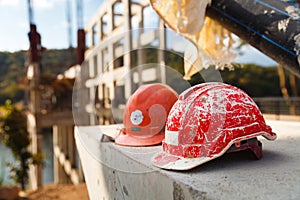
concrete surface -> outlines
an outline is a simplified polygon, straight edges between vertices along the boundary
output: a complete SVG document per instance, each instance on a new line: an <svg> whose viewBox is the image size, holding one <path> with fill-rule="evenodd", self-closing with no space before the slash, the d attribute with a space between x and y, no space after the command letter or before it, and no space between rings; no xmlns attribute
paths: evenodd
<svg viewBox="0 0 300 200"><path fill-rule="evenodd" d="M264 118L268 120L273 120L288 121L293 121L300 122L300 116L298 115L284 115L268 114L263 114Z"/></svg>
<svg viewBox="0 0 300 200"><path fill-rule="evenodd" d="M255 160L249 152L242 152L226 154L221 157L188 171L168 171L156 168L151 164L150 160L153 155L162 148L160 146L137 148L117 146L112 142L102 140L102 131L101 126L75 127L75 134L76 142L83 168L89 193L91 199L189 199L291 199L300 199L300 123L283 121L267 120L267 124L271 126L278 135L278 139L274 141L268 141L261 137L260 140L263 144L263 151L264 155L261 160ZM115 127L111 127L113 132Z"/></svg>

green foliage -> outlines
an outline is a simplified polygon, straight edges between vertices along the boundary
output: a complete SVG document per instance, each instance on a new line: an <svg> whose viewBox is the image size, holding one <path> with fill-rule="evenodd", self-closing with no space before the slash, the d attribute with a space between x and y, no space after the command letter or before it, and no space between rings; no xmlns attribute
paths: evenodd
<svg viewBox="0 0 300 200"><path fill-rule="evenodd" d="M28 180L29 162L33 155L28 151L28 147L30 143L29 137L26 126L26 118L24 114L17 107L12 105L8 100L5 105L1 110L2 111L2 115L0 119L1 125L0 133L3 137L3 143L11 150L14 157L16 161L15 163L10 163L8 164L10 168L11 174L11 178L13 178L15 182L20 184L23 190Z"/></svg>
<svg viewBox="0 0 300 200"><path fill-rule="evenodd" d="M166 51L160 50L156 48L149 48L151 47L143 49L138 50L134 50L132 53L133 61L133 66L138 66L138 63L137 63L139 51L144 55L144 63L142 64L154 63L154 64L158 63L158 57L160 53L163 53L166 59L166 65L172 68L182 74L184 73L183 64L183 55L174 51Z"/></svg>
<svg viewBox="0 0 300 200"><path fill-rule="evenodd" d="M45 165L45 161L46 157L44 153L39 153L41 152L34 154L33 154L31 158L31 164L35 165L39 165L43 166Z"/></svg>
<svg viewBox="0 0 300 200"><path fill-rule="evenodd" d="M24 90L21 86L21 85L16 82L13 82L9 84L4 86L0 91L0 103L2 103L9 99L13 100L15 102L22 100L24 97Z"/></svg>
<svg viewBox="0 0 300 200"><path fill-rule="evenodd" d="M226 68L219 73L223 82L227 83L240 88L247 92L251 97L261 97L282 96L279 85L279 79L278 75L277 66L263 67L252 64L239 65L238 63L234 63L235 69L233 70L229 70ZM183 65L184 65L183 55L177 52L173 51L163 51L164 55L166 59L166 65L172 68L178 72L183 75L184 71ZM212 77L216 75L216 74L213 66L208 69L194 75L189 82L192 85L198 84L204 82L203 77L200 75L204 73L211 80L220 80L220 76ZM158 59L159 50L155 48L147 48L141 50L145 57L145 63L157 63ZM139 52L137 51L133 51L133 66L138 66L137 60ZM286 69L285 71L287 83L287 89L291 92L291 88L289 84L289 73ZM173 84L172 77L167 77L168 84L177 85L179 87L180 82ZM300 82L297 78L297 84L298 94L300 94Z"/></svg>
<svg viewBox="0 0 300 200"><path fill-rule="evenodd" d="M0 188L2 184L3 185L9 184L10 183L6 181L5 178L6 178L5 175L6 175L5 173L6 163L7 165L6 160L6 152L2 150L1 152L0 150ZM1 133L0 136L0 147L3 143L2 142Z"/></svg>
<svg viewBox="0 0 300 200"><path fill-rule="evenodd" d="M15 103L24 99L24 82L26 74L26 67L27 51L19 51L14 53L8 52L0 52L0 104L4 104L4 102L8 99ZM56 49L48 50L43 53L41 62L42 70L43 75L51 76L55 76L62 73L76 62L75 55L75 49L71 48L72 49L64 49L60 50Z"/></svg>
<svg viewBox="0 0 300 200"><path fill-rule="evenodd" d="M279 86L279 79L277 69L277 67L262 67L252 64L247 64L242 67L237 67L233 70L226 69L220 72L221 77L224 82L240 88L246 92L252 97L266 97L281 96L281 92ZM196 73L192 78L190 82L192 86L199 83L204 82L204 81L200 73ZM297 81L298 93L300 92L300 83L299 78ZM289 84L287 87L290 90ZM286 71L287 76L289 72ZM287 79L288 81L288 76Z"/></svg>
<svg viewBox="0 0 300 200"><path fill-rule="evenodd" d="M45 75L56 76L56 75L64 73L69 67L76 64L76 53L74 48L69 48L71 49L60 49L62 50L56 49L50 49L44 52L42 56L42 62L41 60L42 68L42 73Z"/></svg>
<svg viewBox="0 0 300 200"><path fill-rule="evenodd" d="M23 67L25 62L26 55L24 51L21 51L13 53L5 52L0 52L0 103L2 104L4 103L6 99L10 99L14 102L19 101L22 99L24 95L24 91L21 87L20 83L25 74L25 68Z"/></svg>
<svg viewBox="0 0 300 200"><path fill-rule="evenodd" d="M253 64L244 65L242 68L237 68L233 71L225 70L220 72L224 82L233 85L242 89L247 92L250 96L254 97L277 96L281 96L279 85L279 80L277 71L277 67L260 67Z"/></svg>
<svg viewBox="0 0 300 200"><path fill-rule="evenodd" d="M241 68L237 67L232 72L226 69L220 72L223 80L225 82L241 88L254 97L277 96L281 96L279 85L279 80L277 71L277 67L262 67L251 64L248 64ZM26 72L25 64L27 55L27 51L19 51L14 53L6 52L0 52L0 104L3 104L8 98L14 103L24 99L24 80ZM75 49L71 48L72 49L50 49L45 51L42 56L42 74L48 76L55 76L58 74L62 73L75 63ZM164 51L164 55L166 59L166 65L169 66L177 71L181 74L184 74L183 63L183 55L175 52L176 51ZM146 48L141 50L145 58L145 63L157 63L159 51L155 48ZM192 77L191 84L192 85L202 82L204 82L200 74L197 74ZM139 53L138 51L133 51L133 66L138 66L137 57ZM300 95L300 82L298 78L297 82L298 86L298 92ZM123 64L122 58L118 60L120 66ZM172 82L169 76L168 78L168 82ZM287 79L288 81L288 73L286 70ZM291 86L287 85L289 91Z"/></svg>
<svg viewBox="0 0 300 200"><path fill-rule="evenodd" d="M9 76L10 77L19 75L20 73L24 74L24 69L22 69L24 65L26 56L26 52L24 51L19 51L14 53L6 52L0 52L0 80L1 82L5 80L6 79L7 81L7 76Z"/></svg>
<svg viewBox="0 0 300 200"><path fill-rule="evenodd" d="M0 188L2 184L3 186L4 182L3 171L2 172L3 166L0 166ZM1 163L2 165L2 162Z"/></svg>

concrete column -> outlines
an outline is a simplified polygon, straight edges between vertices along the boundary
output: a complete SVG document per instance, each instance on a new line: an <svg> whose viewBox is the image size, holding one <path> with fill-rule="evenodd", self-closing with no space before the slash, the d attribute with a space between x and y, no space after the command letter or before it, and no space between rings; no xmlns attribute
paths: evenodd
<svg viewBox="0 0 300 200"><path fill-rule="evenodd" d="M92 29L88 31L89 40L90 44L90 47L94 47L94 36L93 27L90 28Z"/></svg>
<svg viewBox="0 0 300 200"><path fill-rule="evenodd" d="M62 153L65 152L66 148L66 143L67 138L65 137L66 135L66 128L60 125L54 125L53 128L53 134L54 154L54 183L59 184L64 184L69 183L69 179L67 175L64 170L64 168L61 162L63 155Z"/></svg>
<svg viewBox="0 0 300 200"><path fill-rule="evenodd" d="M59 160L57 156L56 158L55 152L53 157L54 175L54 183L59 183ZM58 136L59 132L58 127L59 126L55 125L52 127L53 135L53 143L54 151L56 147L59 147L59 134Z"/></svg>
<svg viewBox="0 0 300 200"><path fill-rule="evenodd" d="M105 35L104 26L105 26L107 22L103 22L103 20L106 14L103 14L100 18L101 23L100 21L101 27L100 26L101 32L100 37L101 35L101 41L104 39Z"/></svg>
<svg viewBox="0 0 300 200"><path fill-rule="evenodd" d="M96 123L95 107L94 103L95 101L95 96L96 90L95 92L95 88L94 86L89 88L90 94L89 92L90 98L89 97L90 101L90 105L92 108L92 110L90 114L89 113L90 123L91 125L95 125Z"/></svg>
<svg viewBox="0 0 300 200"><path fill-rule="evenodd" d="M27 78L29 79L29 110L30 114L27 116L28 126L28 131L30 135L31 143L30 150L32 154L42 153L42 144L41 125L40 120L41 98L41 93L39 88L40 78L40 66L38 62L33 62L28 66L28 70L31 70L31 75L27 74ZM38 187L42 187L42 166L34 165L30 165L29 173L29 177L30 187L33 189L37 189Z"/></svg>
<svg viewBox="0 0 300 200"><path fill-rule="evenodd" d="M130 96L132 92L132 84L133 80L132 75L130 72L130 70L132 66L131 56L130 52L132 49L132 35L130 31L132 29L131 20L131 0L122 0L124 8L124 27L127 32L125 33L124 44L124 53L125 51L124 60L124 66L126 70L127 76L125 82L125 96L127 100Z"/></svg>
<svg viewBox="0 0 300 200"><path fill-rule="evenodd" d="M92 34L93 38L92 36L92 42L93 46L96 46L97 44L98 39L98 35L97 24L95 24L92 28Z"/></svg>
<svg viewBox="0 0 300 200"><path fill-rule="evenodd" d="M160 79L161 83L167 84L166 83L166 66L165 68L166 63L165 60L166 60L165 56L166 44L166 35L164 23L162 20L159 20L159 48L160 50L158 54L158 61L159 65L157 70L158 72L158 76L156 76Z"/></svg>
<svg viewBox="0 0 300 200"><path fill-rule="evenodd" d="M88 73L89 71L89 77L92 78L95 76L94 67L94 59L90 59L88 63L88 69L89 67Z"/></svg>
<svg viewBox="0 0 300 200"><path fill-rule="evenodd" d="M138 47L138 78L139 84L140 86L143 82L142 78L142 74L143 68L141 67L144 63L145 65L145 57L143 51L146 49L143 49L141 38L140 36L144 33L143 27L144 27L143 10L144 10L143 7L140 6L139 12L137 14L139 26L139 30Z"/></svg>
<svg viewBox="0 0 300 200"><path fill-rule="evenodd" d="M68 148L67 133L68 129L66 125L62 125L61 128L62 126L62 138L63 144L62 149L62 153L66 154L68 149Z"/></svg>
<svg viewBox="0 0 300 200"><path fill-rule="evenodd" d="M28 126L31 140L31 144L29 148L31 153L35 154L37 153L41 153L42 151L42 135L38 134L37 133L36 121L34 123ZM42 186L43 185L42 178L42 167L40 166L34 165L30 165L29 168L29 184L31 189L35 190ZM34 120L36 119L31 114L31 118Z"/></svg>
<svg viewBox="0 0 300 200"><path fill-rule="evenodd" d="M112 1L111 3L107 9L108 21L108 33L111 33L112 32L114 28L114 23L115 25L114 20L114 9L113 7L114 5Z"/></svg>
<svg viewBox="0 0 300 200"><path fill-rule="evenodd" d="M98 38L99 42L101 42L103 33L102 30L102 21L100 17L97 22L98 31L97 29L98 33Z"/></svg>
<svg viewBox="0 0 300 200"><path fill-rule="evenodd" d="M110 75L112 79L113 77L113 72L114 68L113 61L115 60L114 43L115 42L110 42L110 44L108 46L108 62L109 66L108 67L109 77ZM114 25L114 16L113 3L112 1L107 10L108 20L108 34L112 34L113 33ZM108 96L106 96L110 99L114 98L113 97L114 92L109 92ZM110 89L112 87L108 84L105 85Z"/></svg>
<svg viewBox="0 0 300 200"><path fill-rule="evenodd" d="M75 143L73 129L74 131L73 125L68 125L68 129L67 133L68 137L67 138L68 146L67 155L70 162L73 168L75 165L75 152L76 150Z"/></svg>
<svg viewBox="0 0 300 200"><path fill-rule="evenodd" d="M94 74L97 76L103 73L103 67L104 69L103 64L103 60L102 51L99 51L97 54L97 74Z"/></svg>

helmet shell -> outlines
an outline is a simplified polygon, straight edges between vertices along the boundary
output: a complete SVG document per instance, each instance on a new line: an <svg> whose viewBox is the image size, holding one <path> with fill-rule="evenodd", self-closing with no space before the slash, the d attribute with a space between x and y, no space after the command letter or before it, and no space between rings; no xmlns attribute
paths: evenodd
<svg viewBox="0 0 300 200"><path fill-rule="evenodd" d="M178 98L178 94L170 87L164 84L158 83L151 84L142 85L134 92L132 96L128 99L123 117L124 128L121 133L115 140L116 144L131 146L147 146L161 143L164 138L164 130L167 117L169 112L171 108Z"/></svg>
<svg viewBox="0 0 300 200"><path fill-rule="evenodd" d="M270 140L276 140L276 134L272 132L271 128L266 125L264 118L255 102L243 91L236 87L222 83L203 83L188 89L180 95L178 100L172 108L167 119L165 140L163 142L163 152L156 155L153 159L153 163L157 166L169 169L189 169L215 158L225 153L232 144L261 135Z"/></svg>

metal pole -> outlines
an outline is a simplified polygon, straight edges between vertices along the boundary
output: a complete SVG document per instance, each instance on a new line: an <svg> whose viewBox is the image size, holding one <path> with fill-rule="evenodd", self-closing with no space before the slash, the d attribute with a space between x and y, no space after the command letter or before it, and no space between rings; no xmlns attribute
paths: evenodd
<svg viewBox="0 0 300 200"><path fill-rule="evenodd" d="M300 77L300 20L289 11L291 5L287 4L282 1L266 0L214 0L211 5L207 10L207 15L218 22L223 26L262 52L267 55L299 77ZM298 9L294 6L295 13Z"/></svg>
<svg viewBox="0 0 300 200"><path fill-rule="evenodd" d="M72 34L72 20L71 9L72 5L71 7L71 2L72 1L68 0L66 2L66 12L67 24L68 34L69 44L69 48L72 48L73 44L72 46L73 39Z"/></svg>
<svg viewBox="0 0 300 200"><path fill-rule="evenodd" d="M28 12L29 22L30 24L34 24L34 18L32 9L33 5L31 0L27 0Z"/></svg>

